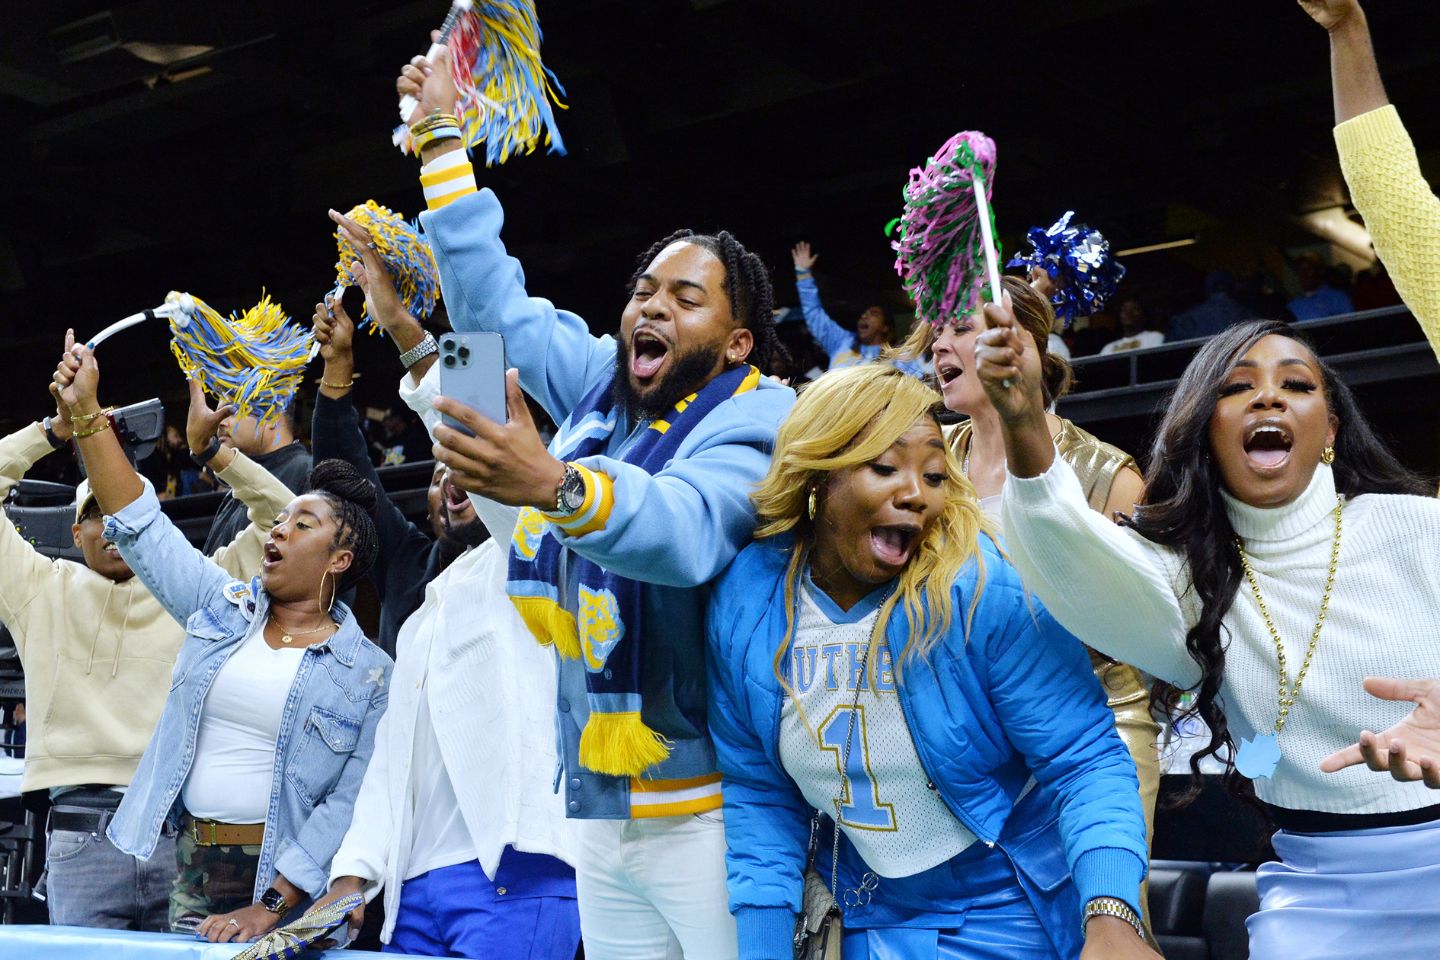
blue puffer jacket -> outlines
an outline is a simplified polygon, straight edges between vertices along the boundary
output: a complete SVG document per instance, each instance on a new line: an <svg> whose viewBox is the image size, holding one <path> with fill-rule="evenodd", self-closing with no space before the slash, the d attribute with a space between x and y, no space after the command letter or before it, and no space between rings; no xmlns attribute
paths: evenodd
<svg viewBox="0 0 1440 960"><path fill-rule="evenodd" d="M985 844L1006 854L1060 956L1073 958L1081 949L1080 905L1099 895L1117 897L1139 910L1139 885L1147 869L1145 830L1135 771L1083 648L1022 588L1018 575L987 536L982 538L983 590L966 638L964 618L981 577L973 560L955 580L953 626L925 660L906 660L898 693L924 770L954 814ZM791 544L787 536L747 546L717 583L709 609L710 728L723 778L730 908L738 920L741 958L787 958L800 899L811 809L782 766L778 746L783 692L774 670L775 653L786 632L784 574ZM847 929L901 925L920 903L928 914L961 914L967 906L942 882L952 871L949 862L905 879L882 879L872 902L845 912ZM856 887L867 868L848 842L842 842L839 886ZM886 634L896 664L911 628L898 606ZM1040 785L1019 799L1033 775Z"/></svg>

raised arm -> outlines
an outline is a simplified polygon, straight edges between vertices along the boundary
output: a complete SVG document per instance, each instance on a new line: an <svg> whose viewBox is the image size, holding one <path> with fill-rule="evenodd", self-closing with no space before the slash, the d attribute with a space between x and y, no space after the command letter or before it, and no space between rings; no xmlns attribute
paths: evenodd
<svg viewBox="0 0 1440 960"><path fill-rule="evenodd" d="M523 389L538 400L557 424L562 422L582 397L613 369L615 345L611 337L594 338L583 320L571 312L558 310L548 300L527 295L522 265L507 253L499 237L504 215L493 191L477 191L473 170L457 139L444 139L423 147L421 180L429 209L421 218L439 269L444 300L455 331L497 331L505 337L508 362L519 369ZM436 70L422 57L403 68L396 91L415 96L420 104L415 115L454 114L456 94L443 53Z"/></svg>
<svg viewBox="0 0 1440 960"><path fill-rule="evenodd" d="M23 662L30 639L26 628L26 615L34 598L52 585L55 568L53 561L39 553L8 518L0 516L0 619L10 630ZM36 462L54 449L45 430L47 421L59 441L68 441L71 435L68 411L63 411L44 422L33 423L0 440L0 503L4 500ZM62 639L41 636L38 640Z"/></svg>
<svg viewBox="0 0 1440 960"><path fill-rule="evenodd" d="M835 322L824 309L812 273L812 268L819 256L812 253L810 245L803 241L792 248L792 259L795 269L797 291L799 295L802 313L809 333L829 356L854 348L856 341L856 335Z"/></svg>
<svg viewBox="0 0 1440 960"><path fill-rule="evenodd" d="M1389 104L1377 65L1365 14L1357 0L1298 0L1301 7L1328 32L1330 39L1332 84L1336 125Z"/></svg>
<svg viewBox="0 0 1440 960"><path fill-rule="evenodd" d="M1057 454L1044 417L1038 349L1016 322L1006 293L1003 305L987 304L984 311L989 328L977 337L977 372L1001 418L1009 472L1001 499L1009 556L1026 584L1064 627L1094 649L1184 688L1200 680L1199 668L1184 650L1186 624L1174 586L1157 550L1091 509L1073 471Z"/></svg>
<svg viewBox="0 0 1440 960"><path fill-rule="evenodd" d="M232 542L221 547L213 553L212 560L235 579L247 580L259 572L263 558L264 544L278 516L294 498L295 494L283 483L258 464L236 449L222 459L218 449L210 462L220 480L230 487L235 497L246 506L250 523ZM205 456L215 443L218 427L230 411L228 406L212 411L198 380L188 382L190 400L186 427L187 443L192 456Z"/></svg>
<svg viewBox="0 0 1440 960"><path fill-rule="evenodd" d="M1390 274L1399 294L1418 320L1436 354L1440 357L1440 285L1436 285L1433 251L1440 242L1440 203L1421 173L1416 150L1394 107L1390 106L1377 68L1365 14L1356 0L1301 0L1302 7L1329 32L1336 122L1334 133L1341 165L1354 205L1363 217L1377 254Z"/></svg>
<svg viewBox="0 0 1440 960"><path fill-rule="evenodd" d="M175 619L182 624L234 579L190 544L186 538L162 512L151 485L135 472L97 399L99 371L92 349L74 344L73 332L68 332L66 352L56 370L52 392L70 408L76 436L93 494L106 516L106 538L115 543L129 566ZM229 466L236 452L228 448L217 453L211 463L221 470Z"/></svg>
<svg viewBox="0 0 1440 960"><path fill-rule="evenodd" d="M378 473L372 464L355 407L351 400L355 368L352 346L355 326L338 300L327 296L326 301L316 305L313 321L324 365L312 423L312 449L314 460L339 459L349 463L375 486L377 497L376 525L380 546L370 576L384 603L389 570L422 567L432 542L421 529L409 521L384 491ZM423 329L413 342L418 343L423 336Z"/></svg>

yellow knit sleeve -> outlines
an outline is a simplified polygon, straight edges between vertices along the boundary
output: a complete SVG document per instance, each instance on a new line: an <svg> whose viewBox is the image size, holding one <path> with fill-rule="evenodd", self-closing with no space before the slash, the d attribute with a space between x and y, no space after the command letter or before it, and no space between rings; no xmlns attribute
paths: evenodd
<svg viewBox="0 0 1440 960"><path fill-rule="evenodd" d="M1433 349L1440 357L1440 203L1421 173L1415 148L1393 105L1387 105L1339 124L1334 131L1341 164L1355 207L1363 217L1378 255L1390 274L1398 292L1418 320Z"/></svg>

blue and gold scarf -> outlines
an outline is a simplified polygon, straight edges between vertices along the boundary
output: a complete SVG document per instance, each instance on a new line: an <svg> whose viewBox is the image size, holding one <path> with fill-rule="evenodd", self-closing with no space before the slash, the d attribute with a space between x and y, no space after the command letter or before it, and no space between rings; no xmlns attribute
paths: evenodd
<svg viewBox="0 0 1440 960"><path fill-rule="evenodd" d="M520 512L510 550L507 593L540 644L554 644L561 657L584 661L590 713L579 742L579 761L589 769L614 776L637 776L669 756L668 741L642 721L641 662L646 583L616 575L570 550L567 566L578 589L578 617L565 609L560 592L561 557L568 551L555 534L548 516L532 507ZM754 366L745 365L727 371L678 403L663 419L654 420L618 459L654 474L671 461L687 435L720 403L756 388L761 374ZM604 452L621 418L615 407L609 379L584 396L573 412L568 426L551 445L553 454L567 463ZM614 498L610 478L598 471L585 470L587 497L576 518L566 518L564 529L572 537L602 529Z"/></svg>

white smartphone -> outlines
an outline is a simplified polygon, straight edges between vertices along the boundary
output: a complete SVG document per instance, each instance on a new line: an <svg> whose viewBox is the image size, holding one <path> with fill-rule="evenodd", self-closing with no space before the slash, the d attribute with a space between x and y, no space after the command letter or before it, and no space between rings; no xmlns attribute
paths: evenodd
<svg viewBox="0 0 1440 960"><path fill-rule="evenodd" d="M507 423L506 384L506 358L503 338L499 333L445 333L439 339L440 391L443 396L463 403L497 423ZM441 422L472 436L472 430L445 414Z"/></svg>

